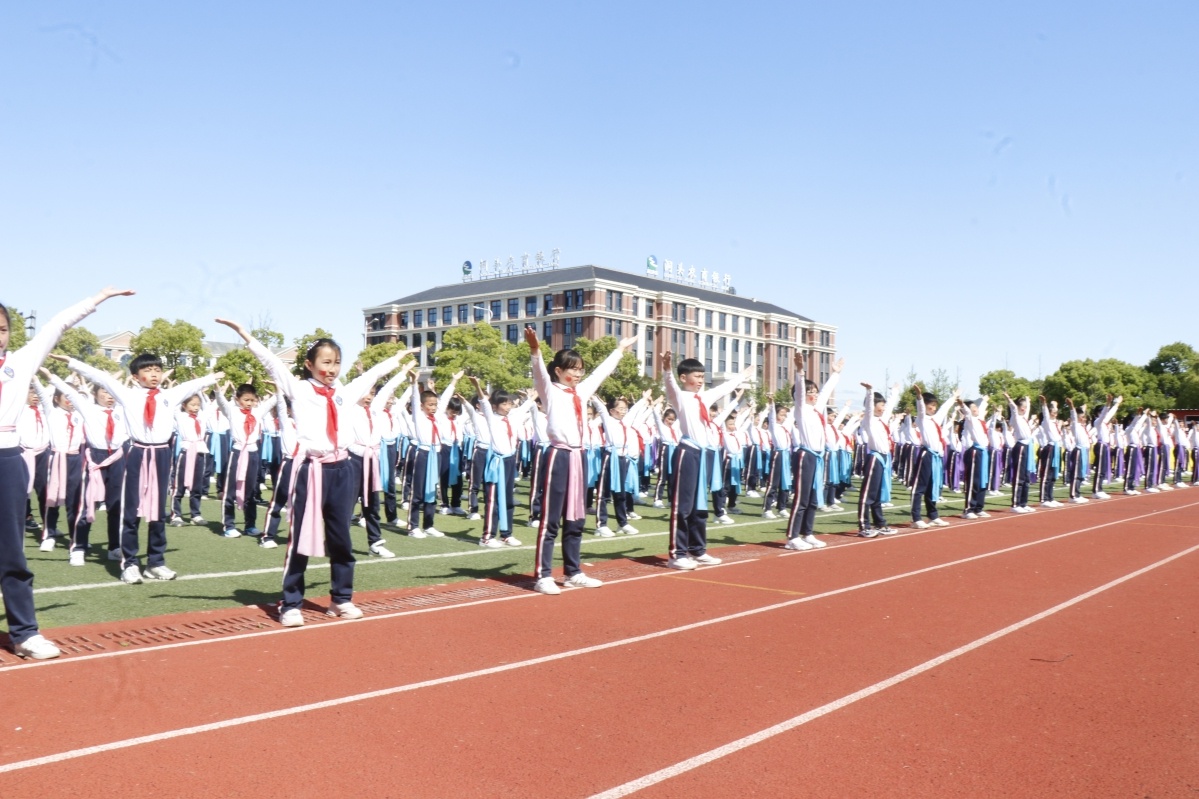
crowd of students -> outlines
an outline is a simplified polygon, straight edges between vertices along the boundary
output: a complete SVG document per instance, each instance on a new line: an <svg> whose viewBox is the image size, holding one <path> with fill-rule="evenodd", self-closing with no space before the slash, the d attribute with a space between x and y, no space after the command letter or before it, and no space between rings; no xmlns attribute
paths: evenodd
<svg viewBox="0 0 1199 799"><path fill-rule="evenodd" d="M271 376L273 392L261 398L254 385L231 386L219 373L173 384L156 355L137 355L124 379L50 352L60 334L108 297L131 292L107 291L56 316L25 348L7 354L8 314L0 305L0 502L0 577L14 649L24 657L57 657L58 648L37 633L30 574L23 554L24 530L36 531L42 552L53 552L62 538L71 566L84 564L97 507L107 510L107 558L120 563L119 579L128 584L176 578L165 562L167 526L204 525L199 502L214 489L222 503L221 535L254 537L263 548L279 547L284 513L288 523L280 620L285 627L301 626L305 568L312 555L331 559L330 615L350 619L363 615L353 603L352 524L365 526L371 556L395 558L382 534L385 523L413 538L441 537L436 515L455 515L481 522L478 545L489 549L522 545L514 533L518 515L536 530L534 590L550 596L561 592L553 573L554 547L561 536L564 586L594 588L602 582L581 571L581 538L588 527L597 538L637 534L638 501L670 510L666 566L686 571L721 562L707 551L707 523L732 524L745 496L761 497L764 518L785 518L787 549L805 551L826 546L814 533L817 513L837 510L857 477L857 534L869 538L896 534L885 518L895 480L910 488L912 528L949 525L939 512L943 491L962 492L965 520L988 516L984 500L1010 485L1012 513L1060 506L1057 490L1073 504L1110 498L1105 488L1118 483L1128 495L1186 487L1183 477L1199 457L1199 428L1143 409L1119 419L1119 396L1092 413L1070 406L1068 418L1042 396L1035 415L1029 398L1006 398L1006 412L957 395L943 399L913 386L915 412L898 415L899 385L884 395L865 383L861 408L828 406L843 367L839 360L822 387L805 378L801 354L795 360L794 404L757 408L743 389L751 371L708 389L703 363L662 354L663 392L602 402L595 394L635 339L627 339L589 373L578 352L562 349L546 364L534 331L527 331L534 388L524 392L488 391L476 377L471 399L459 393L460 372L439 392L431 381L421 386L407 352L397 353L343 384L339 345L320 338L305 352L299 377L234 321L217 319L240 335ZM75 377L65 381L41 367L47 356L63 361ZM515 506L517 477L530 480L528 512ZM139 528L144 520L148 531L143 569ZM260 493L269 480L273 492L267 504Z"/></svg>

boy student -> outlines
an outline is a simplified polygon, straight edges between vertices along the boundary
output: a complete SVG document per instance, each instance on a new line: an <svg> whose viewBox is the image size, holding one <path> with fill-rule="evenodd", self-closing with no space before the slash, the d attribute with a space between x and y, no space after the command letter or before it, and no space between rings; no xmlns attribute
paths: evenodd
<svg viewBox="0 0 1199 799"><path fill-rule="evenodd" d="M634 498L639 486L636 464L640 451L636 441L636 434L631 427L632 422L649 404L644 398L631 408L627 399L622 397L612 400L607 407L595 396L590 400L601 421L607 443L603 451L595 499L597 521L596 536L601 537L612 537L616 534L608 526L607 499L612 500L619 531L627 535L637 534L638 530L628 523L634 506Z"/></svg>
<svg viewBox="0 0 1199 799"><path fill-rule="evenodd" d="M156 580L172 580L177 574L165 565L167 502L172 455L170 441L175 431L174 409L185 399L220 380L224 373L217 372L166 388L159 388L163 378L163 363L157 355L143 352L132 359L128 366L135 385L127 387L118 383L110 375L72 358L64 359L71 369L110 393L123 408L130 427L131 447L126 457L127 463L124 489L121 546L121 581L127 584L140 584L144 577ZM147 555L148 566L143 575L138 555L140 522L144 518L148 524Z"/></svg>
<svg viewBox="0 0 1199 799"><path fill-rule="evenodd" d="M1032 513L1035 509L1028 506L1028 494L1033 471L1032 449L1033 433L1029 420L1029 397L1023 397L1017 402L1004 392L1009 405L1010 429L1014 441L1011 447L1009 457L1012 479L1012 511L1016 513Z"/></svg>
<svg viewBox="0 0 1199 799"><path fill-rule="evenodd" d="M483 482L483 529L479 545L485 547L520 546L521 542L512 535L512 518L515 505L514 493L519 439L517 430L527 416L533 404L530 400L514 410L514 396L502 390L497 390L488 396L477 377L471 376L471 380L479 398L480 413L476 414L469 403L463 402L474 424L478 439L476 447L485 442L484 461L480 467L480 477Z"/></svg>
<svg viewBox="0 0 1199 799"><path fill-rule="evenodd" d="M182 527L185 523L181 515L183 494L190 492L189 510L192 525L202 526L206 523L201 515L201 498L204 493L204 460L208 454L207 441L208 428L204 417L202 396L198 394L188 398L176 412L176 438L175 447L177 454L175 467L172 512L169 523L173 527Z"/></svg>
<svg viewBox="0 0 1199 799"><path fill-rule="evenodd" d="M886 398L880 393L874 392L871 384L861 383L865 390L863 405L864 415L861 425L865 440L865 459L858 508L858 536L872 538L881 535L894 535L897 531L887 524L883 510L882 497L883 482L888 472L892 443L890 426L900 391L899 383L894 385Z"/></svg>
<svg viewBox="0 0 1199 799"><path fill-rule="evenodd" d="M448 459L453 451L450 442L456 442L456 433L450 429L454 424L446 412L452 399L455 386L463 373L458 372L440 396L430 389L412 391L411 414L413 420L415 453L411 462L406 496L410 503L407 535L414 538L443 537L443 533L434 527L438 487L449 487L449 465L441 465L442 458ZM411 377L413 387L417 385L417 374L413 370Z"/></svg>
<svg viewBox="0 0 1199 799"><path fill-rule="evenodd" d="M956 400L959 406L964 408L964 421L961 435L964 452L965 478L965 510L962 518L973 519L990 517L984 508L987 493L990 468L990 432L984 420L988 400L985 396L976 401L972 400L964 402L960 397Z"/></svg>
<svg viewBox="0 0 1199 799"><path fill-rule="evenodd" d="M1049 403L1041 394L1041 429L1044 440L1038 454L1038 477L1040 488L1040 501L1043 507L1050 508L1062 507L1062 503L1055 500L1053 495L1054 487L1060 472L1063 441L1058 415L1058 406L1056 402Z"/></svg>
<svg viewBox="0 0 1199 799"><path fill-rule="evenodd" d="M1110 495L1105 490L1106 484L1113 481L1112 456L1114 440L1114 433L1112 422L1122 401L1122 396L1114 398L1109 394L1107 398L1107 404L1096 413L1094 419L1094 474L1092 486L1092 499L1109 499Z"/></svg>
<svg viewBox="0 0 1199 799"><path fill-rule="evenodd" d="M806 379L804 354L797 350L794 356L795 383L793 389L795 400L795 419L792 434L792 447L795 451L793 472L794 478L794 492L785 548L802 551L814 548L822 548L827 545L815 537L814 528L817 509L822 499L819 489L823 474L823 454L827 447L825 432L825 415L829 400L838 382L845 360L840 359L832 365L830 375L823 387L818 388L814 382Z"/></svg>
<svg viewBox="0 0 1199 799"><path fill-rule="evenodd" d="M944 461L947 448L945 432L946 418L951 405L940 406L939 401L934 394L922 391L919 385L915 384L912 389L916 396L917 413L915 423L921 444L913 454L914 489L912 495L911 519L913 528L925 529L931 526L949 526L948 522L940 519L937 506L944 481ZM920 503L922 498L929 518L927 522L922 519ZM952 396L955 401L960 397L959 392L955 389Z"/></svg>
<svg viewBox="0 0 1199 799"><path fill-rule="evenodd" d="M1066 456L1065 474L1071 504L1085 504L1091 500L1081 495L1082 482L1085 478L1086 461L1091 449L1090 435L1087 429L1088 420L1085 405L1082 414L1078 412L1072 399L1067 397L1067 402L1070 408L1070 420L1069 435L1066 439L1068 446Z"/></svg>
<svg viewBox="0 0 1199 799"><path fill-rule="evenodd" d="M778 407L771 401L767 404L766 413L769 434L770 450L765 481L765 492L763 517L770 519L788 515L789 495L792 485L791 460L791 444L793 436L793 423L788 417L788 409L784 406Z"/></svg>
<svg viewBox="0 0 1199 799"><path fill-rule="evenodd" d="M46 526L47 502L46 495L50 456L50 432L48 421L52 406L48 399L43 399L43 391L39 391L35 377L28 388L26 405L19 409L16 423L20 452L28 473L29 483L25 490L26 500L26 516L25 529L29 531L43 531ZM32 506L29 496L31 492L37 500L40 523L33 517Z"/></svg>
<svg viewBox="0 0 1199 799"><path fill-rule="evenodd" d="M738 377L705 391L705 368L702 362L689 358L682 360L677 367L677 382L672 368L672 352L668 351L661 356L661 369L665 376L666 401L677 410L682 439L674 454L670 534L667 567L690 571L701 565L717 565L720 559L706 553L706 530L709 494L723 490L721 467L721 430L710 414L709 406L730 394L753 373L749 368Z"/></svg>
<svg viewBox="0 0 1199 799"><path fill-rule="evenodd" d="M260 443L263 427L262 420L274 407L275 397L260 403L257 391L251 383L238 385L234 404L229 403L222 389L216 393L217 402L230 423L231 449L224 492L223 537L236 538L242 535L235 526L235 513L238 506L242 507L244 523L244 534L253 537L262 535L257 528L257 504L254 497L258 484L260 468Z"/></svg>

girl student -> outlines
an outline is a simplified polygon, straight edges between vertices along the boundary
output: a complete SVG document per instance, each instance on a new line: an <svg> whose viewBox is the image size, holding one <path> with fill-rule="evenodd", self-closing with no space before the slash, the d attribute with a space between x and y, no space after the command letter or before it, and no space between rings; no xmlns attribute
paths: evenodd
<svg viewBox="0 0 1199 799"><path fill-rule="evenodd" d="M515 506L514 488L517 467L518 431L533 406L533 401L527 401L514 409L514 395L501 390L486 394L478 378L470 377L480 401L480 412L476 414L469 403L463 402L474 423L480 439L486 441L485 460L482 470L484 510L482 534L479 545L485 547L520 546L521 542L512 535L513 513Z"/></svg>
<svg viewBox="0 0 1199 799"><path fill-rule="evenodd" d="M586 478L582 446L586 419L584 409L598 387L615 369L624 352L636 343L637 337L625 338L614 351L586 377L583 359L573 348L558 351L548 366L543 362L536 330L527 326L525 336L530 348L534 386L543 403L549 446L543 459L540 477L543 501L535 559L536 579L535 590L546 595L560 595L560 590L551 573L555 540L561 527L565 582L566 586L592 588L601 586L602 582L583 573L580 567L581 540L585 517L585 494Z"/></svg>
<svg viewBox="0 0 1199 799"><path fill-rule="evenodd" d="M456 373L450 383L439 397L432 388L417 391L417 375L413 371L411 378L413 388L410 411L414 436L413 443L414 452L410 463L408 483L405 495L410 505L407 535L415 538L444 537L444 533L435 528L434 523L438 487L450 488L449 465L442 466L442 458L448 459L452 453L452 443L456 441L456 426L447 412L453 397L455 387L463 372ZM450 513L447 506L444 513Z"/></svg>
<svg viewBox="0 0 1199 799"><path fill-rule="evenodd" d="M190 494L189 507L191 524L198 526L206 524L201 515L200 503L205 489L205 459L208 453L207 438L209 431L207 422L202 414L203 404L200 394L186 398L176 413L176 461L173 491L172 515L168 523L173 527L181 527L185 524L181 514L182 499L186 492Z"/></svg>
<svg viewBox="0 0 1199 799"><path fill-rule="evenodd" d="M281 396L289 399L296 426L298 447L296 451L289 513L290 535L285 563L280 621L284 627L299 627L305 623L300 609L304 598L304 576L310 556L329 557L331 562L330 616L346 619L360 619L363 612L352 603L354 564L350 534L350 518L356 498L357 479L347 455L353 433L348 410L370 391L379 378L395 369L410 350L395 354L372 367L346 385L337 380L341 370L341 349L332 339L320 338L313 342L305 354L301 378L292 374L284 363L237 322L220 318L214 320L234 330L271 374Z"/></svg>
<svg viewBox="0 0 1199 799"><path fill-rule="evenodd" d="M225 397L225 390L232 385L228 383L216 393L216 400L224 416L229 419L231 447L223 498L222 537L235 538L242 536L257 537L262 533L257 527L257 505L255 497L259 485L260 459L260 445L262 437L262 420L274 406L275 400L273 396L261 403L254 385L247 383L237 386L233 404ZM236 510L241 507L244 524L242 532L236 528Z"/></svg>
<svg viewBox="0 0 1199 799"><path fill-rule="evenodd" d="M52 395L48 424L51 438L51 454L49 464L47 487L47 521L40 547L41 552L54 551L56 539L47 533L56 530L61 508L65 510L66 535L71 543L72 556L76 537L76 527L81 515L83 494L83 464L81 450L84 441L82 416L77 413L66 393L56 388ZM41 392L46 391L35 378L33 385ZM49 375L48 370L42 369L44 374Z"/></svg>
<svg viewBox="0 0 1199 799"><path fill-rule="evenodd" d="M52 317L25 346L14 352L7 351L11 333L11 318L6 307L0 303L0 593L3 599L13 649L18 656L40 660L58 657L61 653L56 646L39 633L33 597L33 574L29 571L24 553L24 511L30 484L28 470L19 445L18 418L26 407L29 386L37 370L64 331L94 311L97 305L114 296L129 295L134 292L107 288L93 297L82 301Z"/></svg>

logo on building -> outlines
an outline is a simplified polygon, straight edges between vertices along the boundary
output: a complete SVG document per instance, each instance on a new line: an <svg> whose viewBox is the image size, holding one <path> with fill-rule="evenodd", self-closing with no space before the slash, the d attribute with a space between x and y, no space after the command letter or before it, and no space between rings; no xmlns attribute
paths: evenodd
<svg viewBox="0 0 1199 799"><path fill-rule="evenodd" d="M731 274L711 271L704 269L698 272L695 266L686 267L681 263L676 265L670 260L665 260L663 264L663 272L662 279L667 281L714 291L718 291L726 293L735 293L731 281ZM656 256L650 256L647 262L647 275L658 277Z"/></svg>
<svg viewBox="0 0 1199 799"><path fill-rule="evenodd" d="M491 279L535 272L539 272L558 269L560 262L560 251L557 247L551 251L551 260L547 263L543 251L538 251L535 256L533 265L530 265L530 257L528 253L522 255L519 267L517 265L515 256L508 256L506 261L499 257L491 260L482 258L478 263L477 279ZM463 282L472 280L472 266L470 260L463 263Z"/></svg>

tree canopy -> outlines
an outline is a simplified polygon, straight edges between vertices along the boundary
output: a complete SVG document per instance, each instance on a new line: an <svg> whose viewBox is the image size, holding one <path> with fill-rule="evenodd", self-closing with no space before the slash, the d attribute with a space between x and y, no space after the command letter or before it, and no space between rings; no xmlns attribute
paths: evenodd
<svg viewBox="0 0 1199 799"><path fill-rule="evenodd" d="M113 372L121 369L121 365L103 354L98 337L85 327L78 326L68 329L61 335L57 344L52 352L70 357L106 372ZM66 379L69 375L70 371L66 364L50 358L46 364L47 368L61 378Z"/></svg>
<svg viewBox="0 0 1199 799"><path fill-rule="evenodd" d="M24 346L27 342L27 335L25 325L25 317L15 308L11 306L7 306L10 319L10 338L8 347L9 351L14 351Z"/></svg>
<svg viewBox="0 0 1199 799"><path fill-rule="evenodd" d="M159 356L163 361L165 369L174 370L173 379L177 381L187 380L210 372L208 361L211 355L204 345L204 333L200 328L181 320L169 322L161 317L153 320L149 326L141 328L131 341L130 346L134 354L153 353Z"/></svg>
<svg viewBox="0 0 1199 799"><path fill-rule="evenodd" d="M437 385L447 385L454 372L463 371L468 375L478 377L483 384L494 390L514 391L529 388L532 384L530 373L530 352L527 342L514 345L502 339L500 333L487 323L478 323L469 326L452 328L444 333L442 348L437 354L433 375Z"/></svg>

